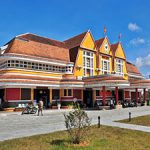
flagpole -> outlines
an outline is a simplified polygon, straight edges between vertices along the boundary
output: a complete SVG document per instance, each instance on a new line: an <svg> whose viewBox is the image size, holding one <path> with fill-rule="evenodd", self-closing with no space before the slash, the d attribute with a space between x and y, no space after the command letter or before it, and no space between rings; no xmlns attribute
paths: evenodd
<svg viewBox="0 0 150 150"><path fill-rule="evenodd" d="M121 40L122 34L120 33L118 37L118 41L120 44Z"/></svg>
<svg viewBox="0 0 150 150"><path fill-rule="evenodd" d="M105 25L104 27L104 31L103 34L105 38L106 36L106 34L107 30Z"/></svg>

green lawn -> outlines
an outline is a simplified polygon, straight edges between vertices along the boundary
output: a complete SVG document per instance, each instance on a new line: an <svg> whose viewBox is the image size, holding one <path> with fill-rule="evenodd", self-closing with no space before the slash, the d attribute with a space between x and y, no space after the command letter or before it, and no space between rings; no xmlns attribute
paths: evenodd
<svg viewBox="0 0 150 150"><path fill-rule="evenodd" d="M101 128L97 128L97 126L92 126L89 131L88 136L89 137L86 143L84 145L84 143L80 146L73 145L69 142L68 135L66 131L57 132L49 134L39 135L30 137L11 140L0 142L0 150L130 150L150 150L150 145L149 141L150 137L150 133L147 133L143 132L124 129L117 128L113 127L101 126Z"/></svg>
<svg viewBox="0 0 150 150"><path fill-rule="evenodd" d="M150 115L146 115L144 116L136 117L131 119L131 121L129 121L129 119L118 121L118 122L132 124L141 125L146 126L150 126Z"/></svg>

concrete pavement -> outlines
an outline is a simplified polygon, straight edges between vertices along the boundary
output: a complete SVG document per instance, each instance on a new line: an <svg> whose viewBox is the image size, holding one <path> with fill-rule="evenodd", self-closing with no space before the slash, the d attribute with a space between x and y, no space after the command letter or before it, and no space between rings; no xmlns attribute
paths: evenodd
<svg viewBox="0 0 150 150"><path fill-rule="evenodd" d="M16 138L23 137L40 134L48 133L56 131L65 130L64 118L63 113L70 111L71 110L45 110L44 112L44 116L30 115L21 115L21 112L16 112L10 113L4 112L0 112L0 141ZM128 108L116 110L92 110L86 111L91 119L92 119L92 124L97 124L97 120L98 116L101 116L101 124L110 126L114 126L124 128L138 130L148 132L150 132L150 127L141 126L137 125L133 125L115 122L114 121L125 119L127 119L129 115L129 111L130 112L132 113L132 117L135 117L150 114L150 107L148 106L144 106L142 107L132 108Z"/></svg>

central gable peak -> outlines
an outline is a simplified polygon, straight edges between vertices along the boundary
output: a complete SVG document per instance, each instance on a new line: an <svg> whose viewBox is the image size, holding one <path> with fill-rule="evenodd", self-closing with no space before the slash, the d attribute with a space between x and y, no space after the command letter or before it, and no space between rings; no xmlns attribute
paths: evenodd
<svg viewBox="0 0 150 150"><path fill-rule="evenodd" d="M80 45L81 48L83 48L91 50L96 50L96 46L95 41L92 34L90 30L88 30Z"/></svg>
<svg viewBox="0 0 150 150"><path fill-rule="evenodd" d="M106 37L96 40L96 42L95 42L97 46L99 52L102 53L110 55L112 55L110 42L109 41L108 37L106 35Z"/></svg>
<svg viewBox="0 0 150 150"><path fill-rule="evenodd" d="M114 57L123 58L121 59L126 59L126 58L123 47L122 46L121 42L117 42L119 43L112 44L111 47L113 54Z"/></svg>

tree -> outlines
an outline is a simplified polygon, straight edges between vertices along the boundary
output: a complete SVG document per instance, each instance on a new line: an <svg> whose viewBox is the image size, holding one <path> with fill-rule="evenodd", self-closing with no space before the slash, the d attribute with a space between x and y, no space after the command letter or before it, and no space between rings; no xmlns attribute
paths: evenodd
<svg viewBox="0 0 150 150"><path fill-rule="evenodd" d="M65 120L65 124L68 132L71 139L72 143L77 144L79 144L85 137L90 126L91 122L91 121L88 116L86 112L82 110L78 107L77 109L73 109L75 110L68 113L70 114L64 114Z"/></svg>

